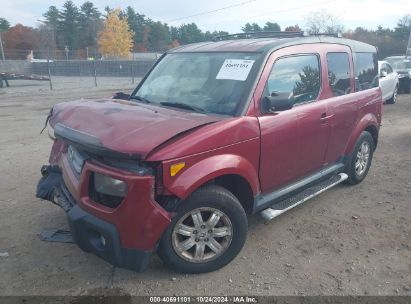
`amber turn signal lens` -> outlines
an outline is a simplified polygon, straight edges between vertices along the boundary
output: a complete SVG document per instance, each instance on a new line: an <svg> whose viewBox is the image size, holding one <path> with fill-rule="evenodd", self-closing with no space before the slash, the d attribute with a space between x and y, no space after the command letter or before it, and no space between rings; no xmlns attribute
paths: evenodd
<svg viewBox="0 0 411 304"><path fill-rule="evenodd" d="M177 163L170 166L170 174L172 177L178 174L178 172L179 172L185 167L185 163L183 162L179 163Z"/></svg>

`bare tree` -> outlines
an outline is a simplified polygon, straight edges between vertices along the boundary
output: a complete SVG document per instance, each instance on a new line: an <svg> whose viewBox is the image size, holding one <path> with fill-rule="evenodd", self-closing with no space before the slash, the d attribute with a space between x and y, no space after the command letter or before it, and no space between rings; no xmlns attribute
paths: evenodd
<svg viewBox="0 0 411 304"><path fill-rule="evenodd" d="M406 14L408 15L405 15L401 18L398 20L397 25L398 28L403 28L403 27L407 28L411 27L411 14Z"/></svg>
<svg viewBox="0 0 411 304"><path fill-rule="evenodd" d="M327 11L323 9L324 10L313 11L306 15L305 18L306 26L306 30L311 34L315 34L324 33L331 34L342 33L344 30L344 26L342 25L337 17Z"/></svg>

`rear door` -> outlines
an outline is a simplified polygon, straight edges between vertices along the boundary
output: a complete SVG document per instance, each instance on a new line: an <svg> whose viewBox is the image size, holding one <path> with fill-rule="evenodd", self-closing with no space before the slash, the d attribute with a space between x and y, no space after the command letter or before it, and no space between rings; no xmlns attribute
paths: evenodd
<svg viewBox="0 0 411 304"><path fill-rule="evenodd" d="M324 161L330 130L327 114L326 103L319 100L321 92L321 76L323 72L321 66L321 57L314 45L300 45L279 50L271 55L266 66L254 97L257 102L257 106L261 109L262 101L264 97L277 92L293 94L295 100L293 108L288 110L277 112L265 112L261 110L259 120L261 131L261 144L260 179L263 192L267 192L286 185L322 168Z"/></svg>
<svg viewBox="0 0 411 304"><path fill-rule="evenodd" d="M326 165L341 161L350 137L354 129L358 122L359 117L363 117L367 112L371 112L369 108L373 99L378 97L378 92L373 88L378 87L378 67L375 53L352 53L349 47L341 45L328 46L327 61L328 70L327 74L328 80L327 97L328 112L332 115L331 126L331 134L326 156ZM370 89L374 89L375 93L370 94Z"/></svg>

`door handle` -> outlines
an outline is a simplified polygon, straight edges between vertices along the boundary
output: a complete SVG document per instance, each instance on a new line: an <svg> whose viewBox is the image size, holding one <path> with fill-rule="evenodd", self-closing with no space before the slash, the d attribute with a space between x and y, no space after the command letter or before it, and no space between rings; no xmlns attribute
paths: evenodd
<svg viewBox="0 0 411 304"><path fill-rule="evenodd" d="M329 119L333 117L335 115L333 114L327 116L327 112L326 114L325 112L321 114L320 121L324 123Z"/></svg>

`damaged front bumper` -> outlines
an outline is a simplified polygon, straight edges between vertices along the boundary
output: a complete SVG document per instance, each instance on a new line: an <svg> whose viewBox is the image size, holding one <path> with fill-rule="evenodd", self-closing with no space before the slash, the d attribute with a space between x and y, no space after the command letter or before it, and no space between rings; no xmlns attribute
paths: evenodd
<svg viewBox="0 0 411 304"><path fill-rule="evenodd" d="M154 201L153 194L154 177L144 176L138 176L117 169L113 169L88 162L85 163L80 177L76 177L68 165L64 154L59 166L43 166L42 175L37 187L37 197L53 202L61 207L66 211L71 232L75 241L82 250L93 253L110 263L117 266L138 271L143 271L148 267L149 259L157 244L162 234L171 221L171 215ZM89 196L90 175L97 173L113 176L126 182L130 191L118 207L110 208L93 201Z"/></svg>

